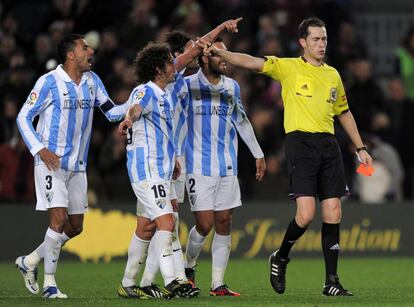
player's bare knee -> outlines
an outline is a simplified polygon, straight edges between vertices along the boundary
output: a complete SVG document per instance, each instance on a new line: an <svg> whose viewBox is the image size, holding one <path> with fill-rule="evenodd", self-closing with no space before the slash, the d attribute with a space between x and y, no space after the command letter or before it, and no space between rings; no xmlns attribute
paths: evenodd
<svg viewBox="0 0 414 307"><path fill-rule="evenodd" d="M175 224L174 219L172 214L165 214L167 215L163 215L155 219L155 223L158 230L173 232L175 228Z"/></svg>
<svg viewBox="0 0 414 307"><path fill-rule="evenodd" d="M221 235L226 235L230 234L231 228L231 216L226 216L224 217L216 218L215 221L215 232Z"/></svg>
<svg viewBox="0 0 414 307"><path fill-rule="evenodd" d="M203 236L207 236L212 228L213 226L213 224L208 222L197 222L196 227L197 232L201 235Z"/></svg>
<svg viewBox="0 0 414 307"><path fill-rule="evenodd" d="M156 228L156 224L152 222L141 226L136 228L135 233L135 234L139 239L144 240L151 240L155 232Z"/></svg>
<svg viewBox="0 0 414 307"><path fill-rule="evenodd" d="M67 214L56 213L56 214L51 215L50 218L49 227L53 230L59 233L62 233L65 225L67 223L68 219L68 218Z"/></svg>
<svg viewBox="0 0 414 307"><path fill-rule="evenodd" d="M174 220L170 220L172 221L165 222L161 225L163 226L158 229L171 232L173 232L175 228L175 224Z"/></svg>

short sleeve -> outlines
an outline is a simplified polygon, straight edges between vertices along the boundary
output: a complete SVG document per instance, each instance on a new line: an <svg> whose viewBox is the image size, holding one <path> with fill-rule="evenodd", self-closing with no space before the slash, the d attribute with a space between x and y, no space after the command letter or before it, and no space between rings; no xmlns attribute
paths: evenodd
<svg viewBox="0 0 414 307"><path fill-rule="evenodd" d="M290 67L288 59L275 57L276 56L267 56L266 55L265 60L263 67L262 73L276 80L282 80L288 76L290 72Z"/></svg>
<svg viewBox="0 0 414 307"><path fill-rule="evenodd" d="M349 107L345 91L342 81L338 73L338 91L337 98L333 105L334 113L336 116L341 114L349 110Z"/></svg>

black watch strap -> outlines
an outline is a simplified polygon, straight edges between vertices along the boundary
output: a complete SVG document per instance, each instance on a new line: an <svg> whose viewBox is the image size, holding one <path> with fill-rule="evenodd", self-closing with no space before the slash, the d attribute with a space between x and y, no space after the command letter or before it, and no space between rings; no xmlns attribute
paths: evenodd
<svg viewBox="0 0 414 307"><path fill-rule="evenodd" d="M364 151L368 152L368 149L366 145L363 145L363 146L356 149L357 154L358 153L363 150L366 150Z"/></svg>

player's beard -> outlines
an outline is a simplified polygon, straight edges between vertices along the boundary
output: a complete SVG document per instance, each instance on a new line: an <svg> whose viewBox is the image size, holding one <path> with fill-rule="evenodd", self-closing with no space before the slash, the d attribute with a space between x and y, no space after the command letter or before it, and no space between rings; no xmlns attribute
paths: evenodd
<svg viewBox="0 0 414 307"><path fill-rule="evenodd" d="M221 69L220 66L220 61L218 64L214 64L210 61L209 60L208 65L209 69L211 73L217 75L215 76L225 75L226 73L226 68Z"/></svg>

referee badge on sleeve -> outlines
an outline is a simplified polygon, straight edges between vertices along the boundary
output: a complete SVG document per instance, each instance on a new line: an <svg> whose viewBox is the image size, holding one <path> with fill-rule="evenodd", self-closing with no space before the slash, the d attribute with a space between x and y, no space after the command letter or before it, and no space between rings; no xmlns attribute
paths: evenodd
<svg viewBox="0 0 414 307"><path fill-rule="evenodd" d="M337 100L337 89L334 87L330 89L330 102L336 102Z"/></svg>

